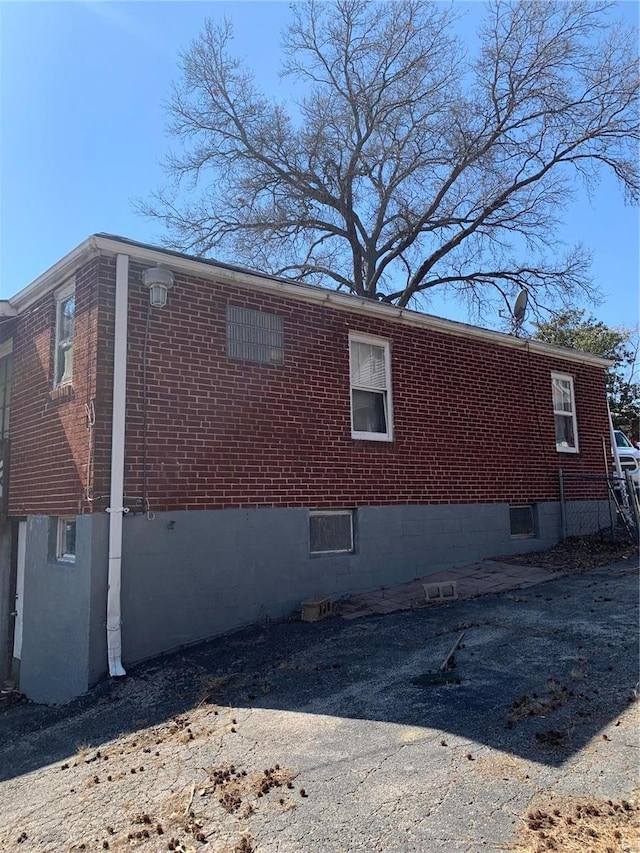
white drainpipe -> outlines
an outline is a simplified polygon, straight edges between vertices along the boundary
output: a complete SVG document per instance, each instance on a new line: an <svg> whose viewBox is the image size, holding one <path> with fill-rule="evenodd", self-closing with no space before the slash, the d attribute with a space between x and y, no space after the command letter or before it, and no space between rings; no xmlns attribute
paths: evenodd
<svg viewBox="0 0 640 853"><path fill-rule="evenodd" d="M127 315L129 256L119 253L116 258L116 283L113 388L113 412L111 458L111 482L109 515L109 548L107 614L107 643L109 672L110 676L122 676L126 674L121 661L121 576L123 515L128 511L123 507L126 386L127 348Z"/></svg>

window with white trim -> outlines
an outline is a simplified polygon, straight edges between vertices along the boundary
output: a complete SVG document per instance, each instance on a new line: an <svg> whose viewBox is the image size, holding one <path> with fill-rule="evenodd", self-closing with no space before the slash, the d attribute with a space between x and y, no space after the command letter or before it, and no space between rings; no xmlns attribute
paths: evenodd
<svg viewBox="0 0 640 853"><path fill-rule="evenodd" d="M556 448L558 452L578 453L578 441L573 378L569 375L552 373L552 395L556 442Z"/></svg>
<svg viewBox="0 0 640 853"><path fill-rule="evenodd" d="M389 341L364 335L351 334L349 338L350 359L351 412L352 438L369 440L392 441L392 410L390 352Z"/></svg>
<svg viewBox="0 0 640 853"><path fill-rule="evenodd" d="M54 388L72 383L73 365L73 352L75 305L75 287L73 283L65 287L56 294L56 325L54 371Z"/></svg>
<svg viewBox="0 0 640 853"><path fill-rule="evenodd" d="M76 556L76 519L72 517L59 517L57 525L56 554L56 560L68 562L75 562Z"/></svg>
<svg viewBox="0 0 640 853"><path fill-rule="evenodd" d="M327 554L350 553L354 551L353 510L311 510L309 514L309 526L310 554Z"/></svg>

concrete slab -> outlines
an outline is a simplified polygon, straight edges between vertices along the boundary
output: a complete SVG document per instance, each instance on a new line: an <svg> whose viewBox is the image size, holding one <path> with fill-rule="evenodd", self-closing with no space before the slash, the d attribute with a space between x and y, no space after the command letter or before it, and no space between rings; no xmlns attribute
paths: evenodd
<svg viewBox="0 0 640 853"><path fill-rule="evenodd" d="M522 589L563 576L562 573L550 572L540 567L520 566L494 561L484 561L431 574L417 580L394 587L389 587L366 594L362 594L337 602L335 611L344 618L351 620L360 616L370 616L372 612L393 612L393 608L386 607L382 610L377 606L380 601L396 604L396 611L405 610L410 607L424 606L424 584L444 584L457 583L458 598L469 598L502 592L512 589ZM427 602L427 607L442 603L440 601Z"/></svg>

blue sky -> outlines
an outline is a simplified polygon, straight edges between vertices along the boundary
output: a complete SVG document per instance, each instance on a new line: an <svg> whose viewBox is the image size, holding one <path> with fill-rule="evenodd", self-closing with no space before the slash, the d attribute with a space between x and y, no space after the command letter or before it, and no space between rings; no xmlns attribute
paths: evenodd
<svg viewBox="0 0 640 853"><path fill-rule="evenodd" d="M27 284L91 233L106 231L148 242L157 242L160 227L134 213L132 199L145 196L164 181L160 163L169 146L163 102L168 98L172 81L177 79L176 57L200 31L204 18L228 16L233 20L238 50L249 58L264 89L284 99L287 86L278 79L278 36L289 15L287 2L95 2L88 0L61 3L0 0L0 298L6 298ZM638 318L639 225L637 209L625 205L614 179L605 178L590 201L584 194L568 209L563 237L568 242L583 241L594 253L593 277L606 295L604 304L593 310L607 324L634 325ZM429 311L461 321L468 318L459 306L437 300ZM638 2L622 2L618 13L630 21L638 21ZM471 28L481 9L474 3L468 9L467 26Z"/></svg>

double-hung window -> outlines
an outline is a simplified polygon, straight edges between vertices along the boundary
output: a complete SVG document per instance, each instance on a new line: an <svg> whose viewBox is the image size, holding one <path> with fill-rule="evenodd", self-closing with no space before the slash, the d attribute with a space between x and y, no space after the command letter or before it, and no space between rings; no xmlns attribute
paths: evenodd
<svg viewBox="0 0 640 853"><path fill-rule="evenodd" d="M352 438L359 439L385 441L392 441L392 412L390 354L389 341L382 339L353 333L349 338L350 350L351 414L352 426Z"/></svg>
<svg viewBox="0 0 640 853"><path fill-rule="evenodd" d="M578 453L578 446L577 426L573 378L568 375L552 373L552 395L557 452Z"/></svg>
<svg viewBox="0 0 640 853"><path fill-rule="evenodd" d="M73 349L75 306L75 288L72 284L65 287L56 294L56 325L54 377L54 388L72 383L73 365Z"/></svg>

